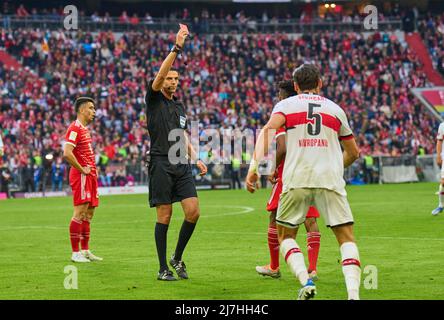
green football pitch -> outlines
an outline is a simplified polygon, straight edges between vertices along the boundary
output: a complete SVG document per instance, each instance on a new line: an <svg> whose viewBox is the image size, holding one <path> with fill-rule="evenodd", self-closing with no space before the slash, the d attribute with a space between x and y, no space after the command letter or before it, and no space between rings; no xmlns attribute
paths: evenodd
<svg viewBox="0 0 444 320"><path fill-rule="evenodd" d="M90 245L93 252L105 259L101 262L74 265L78 268L78 290L68 290L64 288L65 267L71 265L68 226L72 213L71 198L61 198L0 201L0 299L227 299L295 299L300 285L281 258L282 277L278 280L259 276L255 271L255 266L268 263L267 230L268 216L264 208L271 190L260 190L252 195L243 190L200 191L201 218L184 256L191 279L173 282L156 281L158 266L154 238L155 211L147 207L147 195L111 196L103 197L92 224L91 241ZM437 184L419 183L414 184L358 186L347 187L349 199L355 219L355 232L360 254L362 269L370 272L362 275L361 299L444 299L444 215L433 217L430 213L437 203ZM317 299L346 299L346 291L340 264L340 253L332 232L319 220L322 236L318 266ZM168 258L174 250L183 217L180 206L175 206L168 239ZM297 240L306 256L305 230L301 227Z"/></svg>

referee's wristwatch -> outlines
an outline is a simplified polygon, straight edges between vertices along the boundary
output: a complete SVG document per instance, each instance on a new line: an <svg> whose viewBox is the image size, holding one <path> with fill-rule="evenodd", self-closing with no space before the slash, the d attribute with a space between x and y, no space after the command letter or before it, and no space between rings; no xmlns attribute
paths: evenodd
<svg viewBox="0 0 444 320"><path fill-rule="evenodd" d="M170 51L171 52L175 52L176 54L180 54L182 51L182 47L178 46L180 45L175 44Z"/></svg>

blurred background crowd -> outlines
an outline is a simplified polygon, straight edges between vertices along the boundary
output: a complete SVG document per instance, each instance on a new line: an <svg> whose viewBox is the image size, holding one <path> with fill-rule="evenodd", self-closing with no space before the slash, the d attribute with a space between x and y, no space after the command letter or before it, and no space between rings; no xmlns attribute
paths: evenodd
<svg viewBox="0 0 444 320"><path fill-rule="evenodd" d="M222 131L248 128L256 130L265 124L277 99L277 82L290 78L294 67L305 62L314 62L320 67L324 84L323 95L337 102L346 112L364 156L433 154L438 122L410 92L412 87L426 87L431 85L418 58L402 38L391 32L377 31L370 34L337 30L308 32L296 35L279 32L272 33L256 31L256 27L238 32L206 33L207 22L213 20L237 21L241 25L253 26L252 21L297 20L309 23L318 19L345 22L360 18L359 13L328 12L321 17L303 11L296 17L290 13L277 16L265 13L249 17L244 11L228 12L203 9L196 13L185 8L156 17L147 12L130 14L124 11L114 17L123 23L148 25L156 19L191 20L193 36L186 44L185 53L176 61L180 71L179 98L184 100L190 121L198 121L200 130L219 127ZM15 18L38 19L42 17L59 19L63 12L62 8L40 9L5 2L3 9L3 26L0 30L0 48L20 62L23 67L19 70L8 68L0 61L0 133L3 139L2 176L9 175L8 179L2 177L2 183L14 183L23 191L62 190L69 169L61 158L66 129L75 116L72 104L78 95L92 96L97 102L96 118L90 129L95 143L96 162L100 170L100 186L121 186L144 182L146 170L142 164L145 153L149 150L144 100L146 84L156 73L175 39L175 30L166 33L147 28L121 33L106 31L94 32L23 28L8 28L6 15L15 14ZM418 16L415 11L403 12L396 4L388 12L380 13L381 19L404 19L411 16L427 47L437 70L444 74L444 14ZM108 12L80 13L86 18L98 22L106 22L112 15ZM232 173L246 167L236 160L231 165Z"/></svg>

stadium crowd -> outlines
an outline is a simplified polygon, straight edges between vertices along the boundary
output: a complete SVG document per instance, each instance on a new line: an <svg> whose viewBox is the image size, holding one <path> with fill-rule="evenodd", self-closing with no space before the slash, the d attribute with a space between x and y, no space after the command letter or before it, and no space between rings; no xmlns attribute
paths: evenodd
<svg viewBox="0 0 444 320"><path fill-rule="evenodd" d="M364 155L391 155L432 153L434 149L434 133L438 124L408 90L412 87L428 86L427 80L415 55L393 35L377 32L367 38L360 33L340 32L318 32L295 38L285 34L236 34L196 35L186 43L185 53L177 63L181 74L179 95L185 98L190 120L199 121L200 128L241 128L260 128L267 120L276 100L276 83L283 79L289 79L295 66L304 62L316 62L322 70L325 96L337 102L345 109ZM155 74L174 40L174 33L162 34L147 30L120 35L109 32L94 34L82 32L76 33L23 29L1 29L0 46L26 66L25 70L8 70L0 65L0 126L5 144L4 163L16 178L21 176L21 181L31 181L27 189L42 189L48 181L58 191L60 174L66 178L67 171L61 159L65 131L73 117L72 102L78 95L90 95L97 100L96 120L92 127L100 174L100 185L122 185L136 181L141 173L140 161L150 145L145 128L144 92L147 80ZM31 70L35 70L37 75L30 77ZM32 170L25 170L26 165L31 165Z"/></svg>
<svg viewBox="0 0 444 320"><path fill-rule="evenodd" d="M420 21L418 25L418 29L421 35L429 49L430 56L431 56L436 69L444 76L444 14L440 14L434 16L430 15L425 19Z"/></svg>

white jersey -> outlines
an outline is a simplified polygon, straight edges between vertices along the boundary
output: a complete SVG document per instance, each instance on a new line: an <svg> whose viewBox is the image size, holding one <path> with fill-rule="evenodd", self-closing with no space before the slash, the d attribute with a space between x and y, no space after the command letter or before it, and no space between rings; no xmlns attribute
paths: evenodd
<svg viewBox="0 0 444 320"><path fill-rule="evenodd" d="M441 123L438 129L438 131L437 140L441 141L441 144L444 139L444 122L442 123ZM442 149L441 157L442 156L443 158L444 154L444 149Z"/></svg>
<svg viewBox="0 0 444 320"><path fill-rule="evenodd" d="M287 147L283 175L283 192L296 188L320 188L332 190L342 195L346 195L344 177L343 156L339 140L352 139L353 135L345 113L337 104L322 96L310 94L301 94L281 101L275 106L272 114L282 114L286 120L285 124L287 132Z"/></svg>

